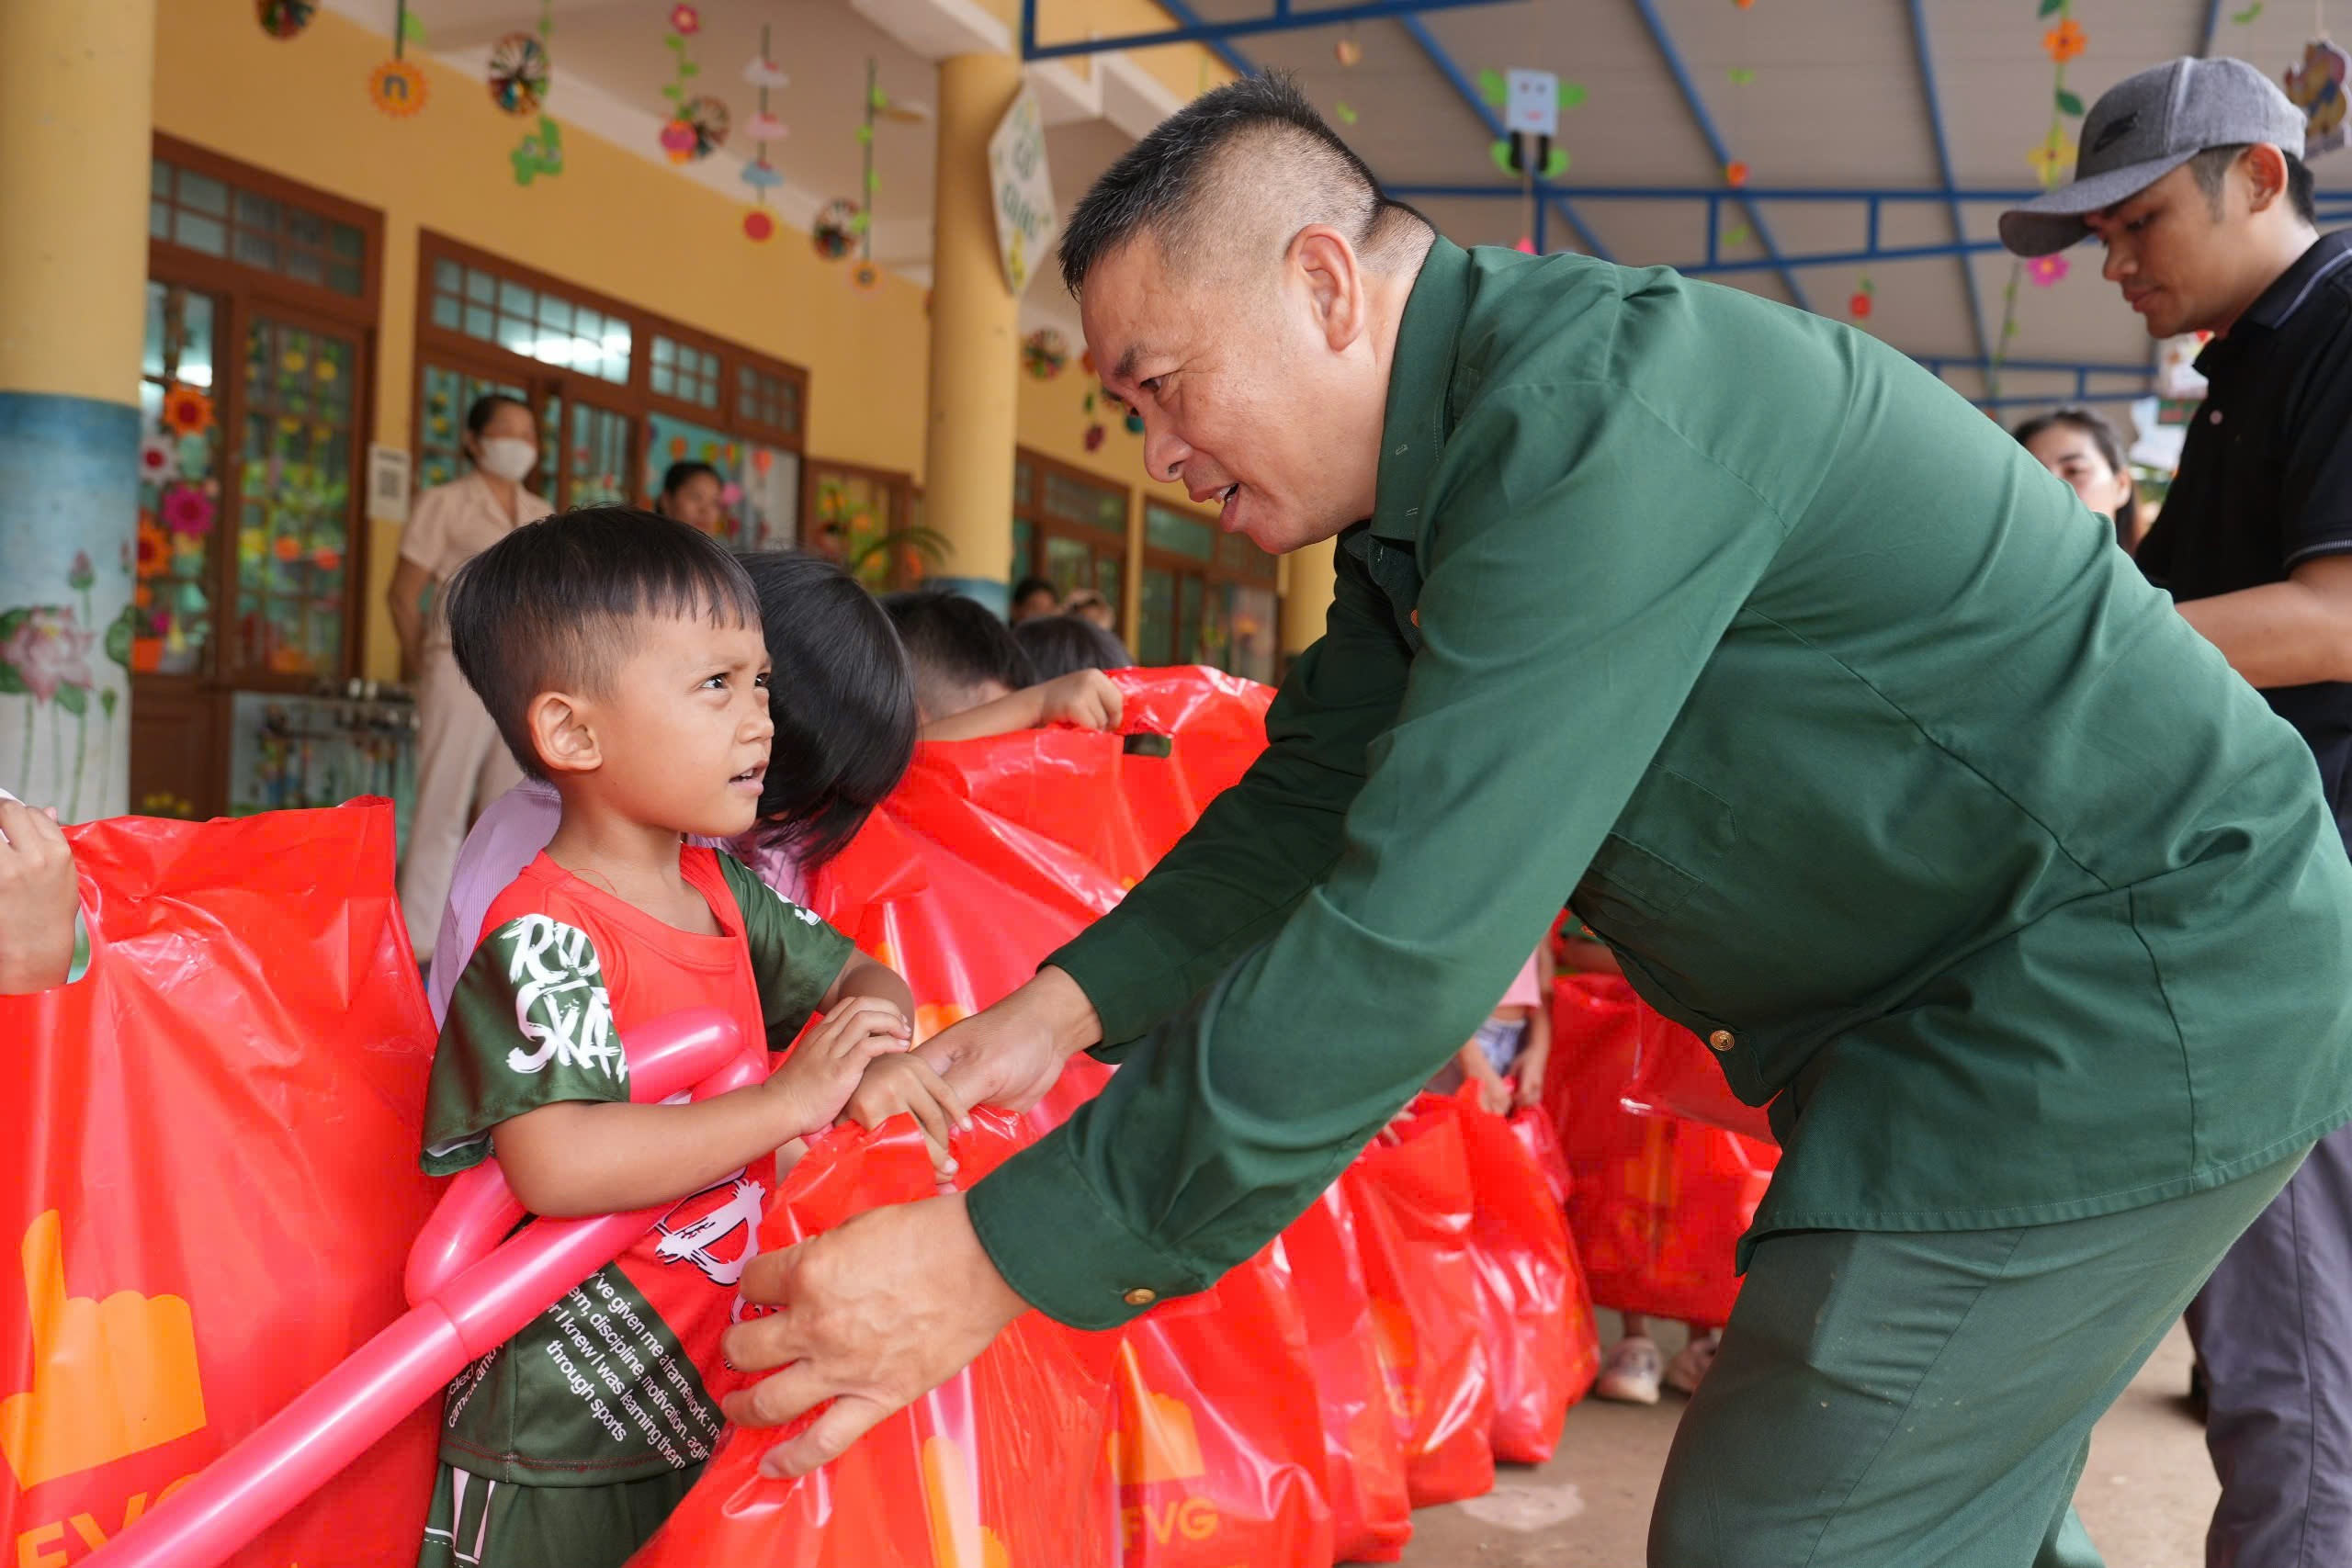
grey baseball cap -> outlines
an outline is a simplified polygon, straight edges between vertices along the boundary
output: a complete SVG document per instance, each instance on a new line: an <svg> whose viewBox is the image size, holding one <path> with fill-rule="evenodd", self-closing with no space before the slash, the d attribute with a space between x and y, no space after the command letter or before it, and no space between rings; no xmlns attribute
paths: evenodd
<svg viewBox="0 0 2352 1568"><path fill-rule="evenodd" d="M2084 239L2089 231L2083 218L2130 198L2209 147L2266 142L2301 155L2308 121L2278 85L2244 60L2182 57L2131 76L2101 96L2084 120L2075 180L1999 218L1999 235L2008 250L2030 257L2058 252Z"/></svg>

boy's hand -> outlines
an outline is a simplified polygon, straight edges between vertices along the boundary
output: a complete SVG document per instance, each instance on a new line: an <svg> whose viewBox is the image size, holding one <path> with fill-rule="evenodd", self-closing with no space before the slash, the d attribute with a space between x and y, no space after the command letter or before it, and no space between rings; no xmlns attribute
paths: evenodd
<svg viewBox="0 0 2352 1568"><path fill-rule="evenodd" d="M1498 1116L1508 1115L1512 1108L1513 1098L1510 1081L1499 1077L1481 1077L1476 1079L1479 1104L1487 1113Z"/></svg>
<svg viewBox="0 0 2352 1568"><path fill-rule="evenodd" d="M953 1132L968 1126L968 1108L932 1066L911 1053L882 1056L871 1061L841 1117L870 1131L901 1111L913 1114L923 1134L937 1174L944 1180L957 1169L948 1145Z"/></svg>
<svg viewBox="0 0 2352 1568"><path fill-rule="evenodd" d="M10 801L0 801L0 995L25 994L64 985L72 966L79 887L71 851L51 813Z"/></svg>
<svg viewBox="0 0 2352 1568"><path fill-rule="evenodd" d="M1537 1106L1542 1102L1547 1063L1546 1055L1539 1049L1526 1053L1516 1065L1516 1092L1514 1097L1516 1107L1522 1109Z"/></svg>
<svg viewBox="0 0 2352 1568"><path fill-rule="evenodd" d="M788 1058L765 1081L768 1091L791 1099L797 1136L811 1134L833 1122L857 1088L869 1063L878 1056L910 1049L912 1029L896 1005L877 997L861 996L849 998L831 1012L795 1047Z"/></svg>
<svg viewBox="0 0 2352 1568"><path fill-rule="evenodd" d="M1040 724L1068 723L1090 729L1107 730L1117 728L1123 715L1123 696L1117 686L1100 670L1087 668L1043 683L1038 689L1042 708Z"/></svg>

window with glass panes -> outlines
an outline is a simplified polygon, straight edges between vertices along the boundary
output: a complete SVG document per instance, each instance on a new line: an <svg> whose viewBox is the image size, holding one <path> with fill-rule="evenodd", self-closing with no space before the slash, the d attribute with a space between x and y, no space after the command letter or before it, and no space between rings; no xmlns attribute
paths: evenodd
<svg viewBox="0 0 2352 1568"><path fill-rule="evenodd" d="M878 592L912 586L921 581L929 563L922 543L926 536L912 523L911 478L906 473L817 459L808 464L808 548L839 563L870 591Z"/></svg>
<svg viewBox="0 0 2352 1568"><path fill-rule="evenodd" d="M1099 592L1116 613L1122 600L1129 491L1023 448L1016 454L1013 502L1013 558L1011 563L1011 581L1032 575L1049 581L1063 598L1083 587Z"/></svg>
<svg viewBox="0 0 2352 1568"><path fill-rule="evenodd" d="M445 483L468 470L461 442L465 412L484 391L516 396L535 411L540 424L541 467L526 482L560 507L610 501L653 505L673 462L708 462L721 476L729 542L746 547L789 545L799 539L807 372L429 232L424 236L418 354L418 483Z"/></svg>
<svg viewBox="0 0 2352 1568"><path fill-rule="evenodd" d="M381 224L376 213L159 134L151 168L150 246L140 391L141 423L133 598L123 638L131 676L131 807L140 811L202 817L228 808L224 745L236 694L285 695L348 678L357 668L365 543L357 478L363 464Z"/></svg>
<svg viewBox="0 0 2352 1568"><path fill-rule="evenodd" d="M1271 684L1276 677L1279 649L1277 562L1241 536L1222 534L1210 515L1187 512L1155 502L1146 502L1141 601L1136 657L1143 665L1206 664Z"/></svg>

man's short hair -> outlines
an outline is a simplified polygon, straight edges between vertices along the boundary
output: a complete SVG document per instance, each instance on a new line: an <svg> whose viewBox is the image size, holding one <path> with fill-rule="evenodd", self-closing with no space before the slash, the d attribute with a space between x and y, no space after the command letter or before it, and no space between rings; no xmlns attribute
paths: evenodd
<svg viewBox="0 0 2352 1568"><path fill-rule="evenodd" d="M2252 143L2237 143L2207 148L2190 158L2188 165L2216 220L2222 213L2222 193L2226 173ZM2296 216L2306 224L2316 227L2314 180L2311 169L2294 152L2282 149L2288 174L2287 195Z"/></svg>
<svg viewBox="0 0 2352 1568"><path fill-rule="evenodd" d="M1419 253L1408 241L1434 231L1424 218L1408 205L1387 198L1366 164L1329 128L1289 74L1272 73L1239 79L1194 99L1148 133L1102 174L1078 204L1059 241L1064 285L1076 296L1096 264L1139 234L1151 233L1172 266L1182 268L1211 250L1232 243L1230 219L1240 179L1261 190L1277 170L1289 176L1291 204L1297 220L1283 239L1312 224L1327 224L1346 234L1368 266L1378 272Z"/></svg>
<svg viewBox="0 0 2352 1568"><path fill-rule="evenodd" d="M928 718L936 720L976 706L978 688L995 682L1012 691L1035 683L1030 663L1008 626L986 606L965 595L938 588L893 592L882 600L912 665L917 698Z"/></svg>
<svg viewBox="0 0 2352 1568"><path fill-rule="evenodd" d="M460 568L447 589L447 611L455 659L525 773L545 777L528 730L530 703L548 690L601 694L632 646L629 623L639 616L706 617L714 625L760 626L760 606L752 583L741 565L713 538L690 525L629 506L604 505L580 508L518 527Z"/></svg>

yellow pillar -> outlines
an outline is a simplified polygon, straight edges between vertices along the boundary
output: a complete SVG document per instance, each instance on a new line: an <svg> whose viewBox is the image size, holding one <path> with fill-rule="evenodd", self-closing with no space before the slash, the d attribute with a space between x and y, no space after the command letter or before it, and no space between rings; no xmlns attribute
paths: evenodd
<svg viewBox="0 0 2352 1568"><path fill-rule="evenodd" d="M0 785L76 820L122 812L127 793L130 621L137 494L138 393L143 317L156 0L0 0Z"/></svg>
<svg viewBox="0 0 2352 1568"><path fill-rule="evenodd" d="M1121 638L1130 650L1136 649L1140 635L1142 590L1146 540L1146 498L1140 490L1131 490L1125 539L1125 553L1122 575Z"/></svg>
<svg viewBox="0 0 2352 1568"><path fill-rule="evenodd" d="M1298 548L1284 558L1286 574L1280 619L1282 648L1285 663L1321 636L1335 591L1335 540L1325 540Z"/></svg>
<svg viewBox="0 0 2352 1568"><path fill-rule="evenodd" d="M979 599L1002 614L1008 607L1018 369L1018 304L1005 283L997 243L987 143L1023 85L1020 62L1011 54L967 54L940 62L925 482L928 525L944 537L945 557L933 580Z"/></svg>

